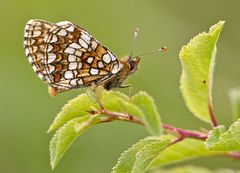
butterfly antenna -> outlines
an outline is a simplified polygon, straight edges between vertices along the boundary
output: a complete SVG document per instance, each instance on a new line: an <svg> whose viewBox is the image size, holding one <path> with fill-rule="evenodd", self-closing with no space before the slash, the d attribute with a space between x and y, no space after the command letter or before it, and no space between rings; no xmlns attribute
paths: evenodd
<svg viewBox="0 0 240 173"><path fill-rule="evenodd" d="M130 56L129 56L131 59L133 52L134 46L136 41L137 35L138 37L139 28L136 28L133 34L133 39L132 40L130 52Z"/></svg>
<svg viewBox="0 0 240 173"><path fill-rule="evenodd" d="M140 55L140 57L144 56L149 55L160 52L163 52L167 50L167 47L164 46L164 47L158 49L154 51L143 53L138 55L137 57L139 57Z"/></svg>

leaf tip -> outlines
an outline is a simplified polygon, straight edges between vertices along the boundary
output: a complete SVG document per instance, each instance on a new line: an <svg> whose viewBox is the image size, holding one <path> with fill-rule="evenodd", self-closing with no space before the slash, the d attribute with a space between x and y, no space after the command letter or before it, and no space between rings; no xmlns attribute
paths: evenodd
<svg viewBox="0 0 240 173"><path fill-rule="evenodd" d="M218 23L210 27L209 31L209 35L210 33L211 35L215 33L216 32L218 32L219 33L223 27L225 23L226 22L222 20L221 19Z"/></svg>

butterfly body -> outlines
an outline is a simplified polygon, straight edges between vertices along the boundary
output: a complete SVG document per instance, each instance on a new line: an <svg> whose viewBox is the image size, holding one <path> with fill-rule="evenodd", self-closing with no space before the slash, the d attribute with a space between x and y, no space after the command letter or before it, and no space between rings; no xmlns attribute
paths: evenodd
<svg viewBox="0 0 240 173"><path fill-rule="evenodd" d="M59 93L67 90L89 86L93 84L97 86L100 85L108 90L115 87L120 87L125 79L137 69L137 66L140 59L137 57L133 58L129 57L124 59L119 59L109 50L105 47L84 29L67 21L61 22L55 24L42 20L38 20L34 19L27 22L24 33L24 43L25 53L34 70L42 80L46 82L49 86L49 93L53 96Z"/></svg>

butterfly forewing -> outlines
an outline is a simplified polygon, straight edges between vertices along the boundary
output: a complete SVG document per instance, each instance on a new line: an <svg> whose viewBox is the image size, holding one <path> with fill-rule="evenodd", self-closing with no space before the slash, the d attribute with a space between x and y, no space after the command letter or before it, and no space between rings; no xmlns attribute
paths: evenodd
<svg viewBox="0 0 240 173"><path fill-rule="evenodd" d="M29 20L25 28L24 43L25 51L30 63L35 71L41 79L46 81L52 88L56 92L61 92L65 90L87 86L93 83L97 84L101 80L111 76L118 72L121 68L121 64L113 53L103 46L90 34L82 28L67 21L57 23L57 24L50 23L42 20Z"/></svg>

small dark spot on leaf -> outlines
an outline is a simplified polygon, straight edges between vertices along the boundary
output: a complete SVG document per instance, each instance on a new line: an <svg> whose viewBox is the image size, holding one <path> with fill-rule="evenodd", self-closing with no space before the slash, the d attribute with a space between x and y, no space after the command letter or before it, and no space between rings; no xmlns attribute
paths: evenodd
<svg viewBox="0 0 240 173"><path fill-rule="evenodd" d="M203 80L203 84L206 84L206 80Z"/></svg>

